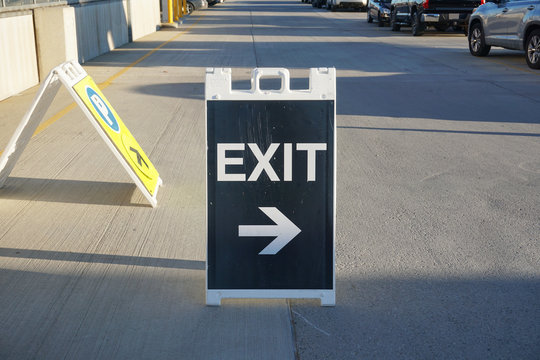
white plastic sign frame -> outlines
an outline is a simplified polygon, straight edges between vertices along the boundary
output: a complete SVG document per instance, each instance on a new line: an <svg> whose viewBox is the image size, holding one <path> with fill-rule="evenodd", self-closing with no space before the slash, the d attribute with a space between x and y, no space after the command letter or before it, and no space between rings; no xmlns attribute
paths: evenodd
<svg viewBox="0 0 540 360"><path fill-rule="evenodd" d="M74 88L76 84L86 80L95 85L84 69L75 61L69 61L54 68L42 84L29 110L22 120L0 158L0 187L2 187L44 116L60 87L63 84L88 119L145 197L154 208L157 204L157 197L158 189L163 183L161 178L142 150L109 103L103 96L95 93L100 91L97 86L86 86L97 96L101 106L106 107L107 111L112 111L118 117L114 120L116 124L116 132L120 133L118 126L123 131L122 140L125 146L134 146L135 152L136 158L128 159L129 156L123 156L111 139L99 124L100 120L93 115ZM137 168L136 160L145 165L152 172L151 176L156 176L153 189L148 190L141 178L146 176L143 171L138 171L143 175L138 175L134 168ZM134 163L133 168L128 162Z"/></svg>
<svg viewBox="0 0 540 360"><path fill-rule="evenodd" d="M321 306L335 306L335 246L336 202L336 135L335 126L336 72L335 68L311 68L309 78L309 88L300 90L290 90L290 75L288 70L283 68L257 68L252 71L251 78L251 90L232 90L232 70L228 68L207 68L206 73L205 91L206 133L207 157L209 156L208 103L216 101L265 101L328 100L334 100L333 115L333 175L328 175L333 177L333 194L328 194L332 199L333 212L332 237L332 289L325 289L232 289L221 289L209 288L209 264L207 255L206 297L206 305L219 306L223 298L258 298L262 299L281 298L310 298L321 299ZM262 90L260 84L260 79L269 77L281 79L281 88L277 90ZM209 205L207 205L207 247L209 243ZM207 202L210 203L209 194L209 180L207 175ZM209 162L207 158L207 169L206 173L209 174Z"/></svg>

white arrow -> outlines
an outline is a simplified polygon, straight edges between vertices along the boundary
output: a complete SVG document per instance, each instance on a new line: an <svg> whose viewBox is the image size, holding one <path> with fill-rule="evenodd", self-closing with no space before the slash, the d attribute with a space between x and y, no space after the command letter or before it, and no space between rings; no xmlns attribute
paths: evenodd
<svg viewBox="0 0 540 360"><path fill-rule="evenodd" d="M277 237L258 254L261 255L275 255L297 235L302 231L275 207L259 207L259 209L267 215L270 219L274 221L276 225L238 225L238 232L240 237L266 237L275 236Z"/></svg>

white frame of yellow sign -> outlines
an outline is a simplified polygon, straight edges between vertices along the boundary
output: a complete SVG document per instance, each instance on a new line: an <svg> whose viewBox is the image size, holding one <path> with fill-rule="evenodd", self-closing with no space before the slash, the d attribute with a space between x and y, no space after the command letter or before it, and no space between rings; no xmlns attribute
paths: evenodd
<svg viewBox="0 0 540 360"><path fill-rule="evenodd" d="M157 195L159 187L163 184L159 174L106 98L92 79L77 61L68 61L54 68L42 84L30 108L22 120L0 158L0 188L2 187L12 170L40 123L62 84L64 85L70 94L132 179L153 207L157 206ZM81 90L86 89L86 96ZM131 154L130 149L136 156Z"/></svg>

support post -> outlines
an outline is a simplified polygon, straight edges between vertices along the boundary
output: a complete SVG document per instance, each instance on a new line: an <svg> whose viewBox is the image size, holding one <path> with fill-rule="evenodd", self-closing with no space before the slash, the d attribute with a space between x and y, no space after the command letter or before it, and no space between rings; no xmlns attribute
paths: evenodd
<svg viewBox="0 0 540 360"><path fill-rule="evenodd" d="M173 9L174 15L174 21L178 21L180 17L180 12L181 10L179 4L179 0L174 0L173 6L174 10Z"/></svg>
<svg viewBox="0 0 540 360"><path fill-rule="evenodd" d="M168 23L172 23L173 21L173 0L168 0Z"/></svg>

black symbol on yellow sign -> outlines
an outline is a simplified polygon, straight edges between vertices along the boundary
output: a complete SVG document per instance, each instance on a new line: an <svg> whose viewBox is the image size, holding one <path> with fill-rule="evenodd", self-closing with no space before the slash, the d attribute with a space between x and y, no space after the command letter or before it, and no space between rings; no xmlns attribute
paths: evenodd
<svg viewBox="0 0 540 360"><path fill-rule="evenodd" d="M147 163L146 163L144 159L140 154L137 149L135 149L132 147L130 147L130 151L134 152L135 153L137 157L137 162L141 167L143 162L148 169L149 167Z"/></svg>

